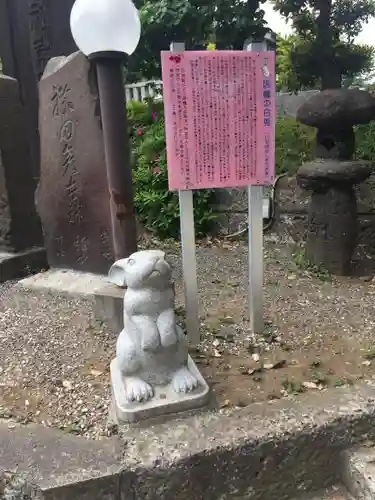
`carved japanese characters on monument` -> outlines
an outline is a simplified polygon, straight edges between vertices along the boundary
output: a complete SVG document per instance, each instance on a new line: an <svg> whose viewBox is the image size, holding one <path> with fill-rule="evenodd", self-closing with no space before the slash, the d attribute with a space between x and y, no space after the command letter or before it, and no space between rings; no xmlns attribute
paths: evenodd
<svg viewBox="0 0 375 500"><path fill-rule="evenodd" d="M114 259L111 232L109 201L102 134L97 113L98 96L93 72L87 59L80 53L76 53L71 56L52 59L48 64L40 84L41 177L37 195L37 206L42 221L49 264L53 267L68 268L97 273L107 273Z"/></svg>
<svg viewBox="0 0 375 500"><path fill-rule="evenodd" d="M45 0L31 0L29 9L30 27L30 36L34 66L37 78L40 79L51 55L52 43L51 45L49 15Z"/></svg>

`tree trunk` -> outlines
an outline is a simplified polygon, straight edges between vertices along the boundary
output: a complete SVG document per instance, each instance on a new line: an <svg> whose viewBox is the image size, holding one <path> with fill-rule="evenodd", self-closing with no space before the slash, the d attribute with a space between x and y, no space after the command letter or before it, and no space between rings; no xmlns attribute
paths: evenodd
<svg viewBox="0 0 375 500"><path fill-rule="evenodd" d="M317 0L317 6L319 13L317 20L317 42L320 49L321 57L321 84L322 90L342 87L341 86L341 75L335 63L335 56L332 33L330 24L332 7L332 0Z"/></svg>

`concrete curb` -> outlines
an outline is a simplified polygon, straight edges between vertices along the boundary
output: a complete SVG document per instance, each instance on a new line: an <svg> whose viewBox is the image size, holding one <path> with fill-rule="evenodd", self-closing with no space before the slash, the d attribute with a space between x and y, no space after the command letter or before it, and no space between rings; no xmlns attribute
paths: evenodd
<svg viewBox="0 0 375 500"><path fill-rule="evenodd" d="M323 393L306 395L295 401L279 401L273 404L258 404L223 415L209 413L183 420L178 420L134 432L134 428L123 434L123 438L128 440L126 469L136 471L133 483L134 498L140 499L163 498L163 500L182 499L196 500L200 499L211 500L226 499L278 500L294 498L306 491L313 491L339 482L341 475L342 452L362 439L371 439L375 434L375 430L372 424L375 412L375 392L373 387L367 385L350 389L333 389Z"/></svg>
<svg viewBox="0 0 375 500"><path fill-rule="evenodd" d="M43 494L42 499L55 500L75 499L119 499L118 493L120 488L122 447L118 440L90 441L40 426L32 425L25 427L18 426L10 430L4 421L0 426L0 471L6 471L16 472L18 477L33 485L33 491Z"/></svg>
<svg viewBox="0 0 375 500"><path fill-rule="evenodd" d="M201 413L162 422L155 422L147 427L145 423L123 428L119 437L101 442L87 441L50 430L35 427L18 428L10 432L5 425L0 426L0 470L13 470L17 463L19 472L27 473L31 480L39 486L48 500L100 499L105 500L161 499L166 500L218 500L222 499L281 500L290 499L340 482L343 451L363 440L374 439L375 387L368 384L351 389L334 389L321 393L312 393L301 396L295 401L279 401L269 404L256 404L240 410Z"/></svg>
<svg viewBox="0 0 375 500"><path fill-rule="evenodd" d="M375 476L374 449L360 448L358 449L345 451L343 455L343 461L342 476L343 482L347 487L351 494L357 499L370 500L375 498Z"/></svg>

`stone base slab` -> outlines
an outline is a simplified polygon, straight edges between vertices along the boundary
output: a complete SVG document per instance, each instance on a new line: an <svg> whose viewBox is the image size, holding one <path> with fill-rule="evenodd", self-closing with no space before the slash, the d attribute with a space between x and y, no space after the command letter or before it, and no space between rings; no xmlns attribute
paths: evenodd
<svg viewBox="0 0 375 500"><path fill-rule="evenodd" d="M22 252L16 253L0 251L0 283L7 281L21 278L40 271L43 269L48 269L48 264L45 249L43 248L34 248Z"/></svg>
<svg viewBox="0 0 375 500"><path fill-rule="evenodd" d="M81 272L65 269L50 269L49 271L36 274L20 281L20 284L26 288L36 290L44 291L48 290L53 292L71 295L77 295L85 297L93 297L98 289L102 288L108 284L108 280L107 276Z"/></svg>
<svg viewBox="0 0 375 500"><path fill-rule="evenodd" d="M188 367L192 374L197 378L199 385L197 389L190 393L182 394L178 394L168 385L164 387L154 387L155 391L154 397L149 401L141 403L129 403L126 401L124 380L115 358L111 363L111 380L113 404L113 409L118 422L134 422L169 414L174 414L194 409L199 409L208 403L210 394L208 386L191 357L189 355L188 360Z"/></svg>

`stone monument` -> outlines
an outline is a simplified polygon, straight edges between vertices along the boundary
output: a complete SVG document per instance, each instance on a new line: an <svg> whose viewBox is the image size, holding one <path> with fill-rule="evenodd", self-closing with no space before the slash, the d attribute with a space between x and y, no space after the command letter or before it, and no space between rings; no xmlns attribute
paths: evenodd
<svg viewBox="0 0 375 500"><path fill-rule="evenodd" d="M111 228L110 205L104 154L104 148L100 118L100 109L95 70L82 53L77 52L67 57L53 58L48 64L40 82L40 101L39 130L41 142L41 175L36 197L38 213L41 217L48 260L51 267L72 269L106 275L114 259Z"/></svg>
<svg viewBox="0 0 375 500"><path fill-rule="evenodd" d="M29 144L25 128L25 111L20 100L18 82L11 77L0 75L0 282L15 278L21 277L30 272L47 266L43 244L43 237L39 219L36 212L34 201L34 194L36 182L29 159Z"/></svg>
<svg viewBox="0 0 375 500"><path fill-rule="evenodd" d="M375 118L375 99L368 92L355 89L335 89L323 91L307 100L298 110L297 119L303 123L317 128L316 145L316 160L302 166L297 173L297 180L301 188L311 190L312 196L309 211L308 231L306 245L306 257L311 264L323 267L333 274L346 275L351 272L351 260L357 241L358 229L356 197L353 186L369 177L374 170L371 162L351 160L355 150L354 125L367 123Z"/></svg>
<svg viewBox="0 0 375 500"><path fill-rule="evenodd" d="M38 128L38 95L37 84L49 59L54 56L72 54L76 49L70 30L70 13L74 0L0 0L0 57L4 74L14 78L18 83L17 87L18 97L22 103L22 131L18 130L16 138L17 143L15 155L18 158L22 155L22 168L19 159L10 161L8 153L2 155L7 157L0 168L0 178L1 200L0 204L2 232L9 231L3 228L6 221L12 220L12 245L7 244L4 251L4 243L0 243L1 247L0 264L0 282L21 276L26 272L37 271L47 266L44 250L38 246L43 245L39 224L35 215L35 207L29 203L39 176L40 154ZM15 179L9 180L12 168L16 168L19 175L17 193L15 198ZM16 236L22 239L22 246L13 246ZM12 217L5 215L7 207L11 207ZM26 191L24 207L20 200ZM18 223L22 216L22 228L20 233ZM6 198L4 202L5 183L7 177ZM23 247L31 250L24 251L15 249ZM0 120L5 116L1 111Z"/></svg>
<svg viewBox="0 0 375 500"><path fill-rule="evenodd" d="M174 307L174 291L171 279L171 269L165 258L164 252L156 250L147 250L137 252L128 258L117 261L111 268L109 274L110 281L120 287L127 287L124 296L124 327L117 340L116 357L111 364L111 378L114 412L119 422L129 422L200 407L207 403L210 389L189 355L183 332L176 323Z"/></svg>
<svg viewBox="0 0 375 500"><path fill-rule="evenodd" d="M11 76L17 79L23 104L25 108L25 129L29 142L29 162L32 166L33 173L37 177L39 170L38 106L38 97L37 84L49 59L56 56L68 55L77 50L70 31L70 13L74 0L0 0L0 57L2 61L4 74Z"/></svg>

